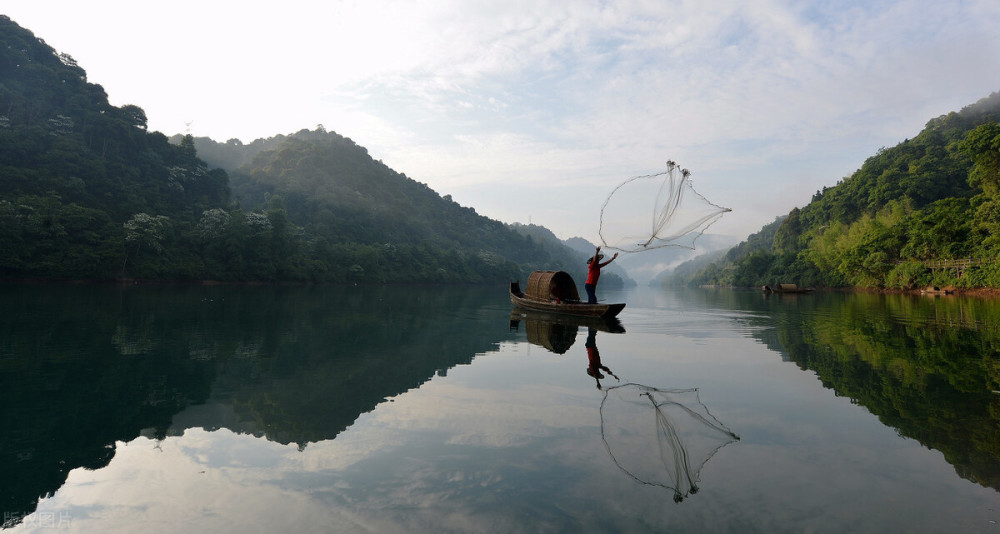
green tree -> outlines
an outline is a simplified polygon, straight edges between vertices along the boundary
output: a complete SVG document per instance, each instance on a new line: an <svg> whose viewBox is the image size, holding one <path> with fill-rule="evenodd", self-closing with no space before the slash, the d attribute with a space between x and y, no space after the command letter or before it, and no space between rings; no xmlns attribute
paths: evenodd
<svg viewBox="0 0 1000 534"><path fill-rule="evenodd" d="M970 250L968 237L970 232L969 202L963 199L952 198L940 200L913 215L909 222L906 244L901 252L904 257L916 259L955 258L968 256Z"/></svg>
<svg viewBox="0 0 1000 534"><path fill-rule="evenodd" d="M147 117L145 111L138 106L130 104L120 107L120 116L130 125L142 130L147 130Z"/></svg>
<svg viewBox="0 0 1000 534"><path fill-rule="evenodd" d="M973 161L974 165L969 175L969 181L972 186L981 188L989 196L996 197L1000 191L1000 125L996 121L979 126L970 132L966 138L960 143L960 147L966 152Z"/></svg>
<svg viewBox="0 0 1000 534"><path fill-rule="evenodd" d="M154 252L159 253L163 251L163 242L165 235L166 226L169 222L169 218L165 216L154 216L144 213L138 213L124 224L124 236L125 256L122 266L122 275L125 276L130 250L133 261L138 257L143 247L150 249Z"/></svg>

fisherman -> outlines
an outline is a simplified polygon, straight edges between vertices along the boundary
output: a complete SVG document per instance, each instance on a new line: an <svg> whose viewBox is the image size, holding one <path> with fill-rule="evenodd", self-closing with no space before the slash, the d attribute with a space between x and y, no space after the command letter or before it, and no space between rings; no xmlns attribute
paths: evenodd
<svg viewBox="0 0 1000 534"><path fill-rule="evenodd" d="M588 304L597 304L596 291L596 287L601 273L601 269L616 259L618 255L617 251L612 258L606 262L600 263L604 256L603 254L600 254L601 247L597 246L594 256L587 260L588 268L588 275L586 280L585 287L588 297Z"/></svg>

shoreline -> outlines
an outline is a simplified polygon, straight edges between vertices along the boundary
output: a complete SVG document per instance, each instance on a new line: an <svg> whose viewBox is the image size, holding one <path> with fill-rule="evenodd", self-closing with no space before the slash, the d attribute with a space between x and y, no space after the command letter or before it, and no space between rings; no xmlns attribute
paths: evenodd
<svg viewBox="0 0 1000 534"><path fill-rule="evenodd" d="M199 280L144 279L134 278L90 279L86 278L76 279L33 277L0 278L0 284L63 285L170 286L246 286L250 287L273 286L320 286L324 285L347 286L363 285L367 286L422 285L496 285L492 283L469 284L414 282L320 282L298 281L249 281ZM1000 288L960 288L951 286L937 288L899 289L863 287L821 287L807 288L812 292L842 292L910 295L934 297L965 297L991 299L1000 297ZM703 289L760 290L756 287L713 286L694 286Z"/></svg>
<svg viewBox="0 0 1000 534"><path fill-rule="evenodd" d="M885 294L905 294L921 296L933 296L950 297L957 296L983 298L1000 298L1000 288L959 288L952 286L946 286L939 288L897 289L875 288L843 288L844 291L855 292ZM841 289L830 288L833 290L839 290Z"/></svg>

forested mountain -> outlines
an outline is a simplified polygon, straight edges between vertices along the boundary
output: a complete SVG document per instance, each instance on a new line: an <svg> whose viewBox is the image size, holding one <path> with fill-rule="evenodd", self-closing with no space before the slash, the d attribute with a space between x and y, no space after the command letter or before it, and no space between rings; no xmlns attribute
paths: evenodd
<svg viewBox="0 0 1000 534"><path fill-rule="evenodd" d="M535 268L572 269L576 258L564 247L549 247L464 207L376 161L351 140L321 128L244 144L235 139L224 143L178 136L173 144L161 133L147 131L145 112L136 105L111 106L102 87L88 82L85 71L68 55L59 53L5 16L0 16L0 278L85 278L208 279L246 281L375 282L495 282L522 277Z"/></svg>
<svg viewBox="0 0 1000 534"><path fill-rule="evenodd" d="M794 209L728 253L724 259L685 279L685 283L754 286L783 282L809 286L913 288L931 284L964 287L1000 287L1000 158L1000 93L995 93L974 104L929 121L918 135L891 148L884 148L866 160L858 171L831 187L818 191L806 207ZM940 267L954 264L958 259L966 259L962 269Z"/></svg>
<svg viewBox="0 0 1000 534"><path fill-rule="evenodd" d="M258 140L245 145L234 139L221 144L207 138L194 138L194 145L210 165L229 171L233 198L241 209L281 215L275 222L292 230L285 238L284 252L274 257L283 278L305 278L337 281L360 280L383 282L414 281L477 282L522 278L536 268L571 270L579 266L577 255L557 241L539 239L512 226L478 215L473 208L465 207L377 161L353 141L322 127ZM306 263L292 266L284 258L302 257Z"/></svg>
<svg viewBox="0 0 1000 534"><path fill-rule="evenodd" d="M144 111L136 106L111 107L102 86L87 82L86 74L68 54L58 54L41 40L0 14L0 276L107 277L122 271L129 255L134 256L138 249L155 250L170 237L168 225L156 216L169 214L171 222L194 224L202 212L228 203L227 175L222 171L211 171L196 156L191 142L172 146L164 135L147 131Z"/></svg>

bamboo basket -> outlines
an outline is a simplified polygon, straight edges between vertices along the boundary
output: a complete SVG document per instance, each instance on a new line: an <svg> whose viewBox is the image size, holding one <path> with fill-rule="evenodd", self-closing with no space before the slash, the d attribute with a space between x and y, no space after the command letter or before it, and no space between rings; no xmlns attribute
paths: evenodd
<svg viewBox="0 0 1000 534"><path fill-rule="evenodd" d="M571 276L563 271L535 271L529 276L525 290L525 296L534 300L549 301L558 299L564 302L580 300L576 285Z"/></svg>

